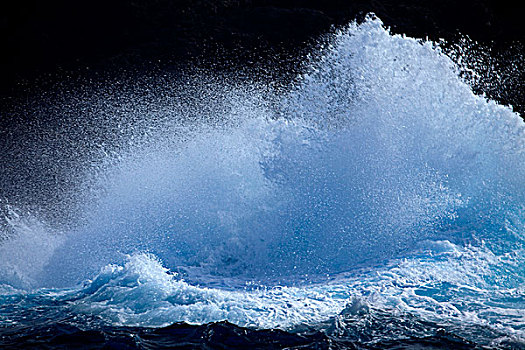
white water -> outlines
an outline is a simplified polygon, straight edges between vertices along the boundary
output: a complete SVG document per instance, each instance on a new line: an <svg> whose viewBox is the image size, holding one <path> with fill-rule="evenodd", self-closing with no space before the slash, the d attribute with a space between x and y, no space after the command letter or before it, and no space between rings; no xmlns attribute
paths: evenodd
<svg viewBox="0 0 525 350"><path fill-rule="evenodd" d="M43 249L39 248L48 236L34 233L34 248L11 239L0 247L2 263L13 253L26 257L33 248L40 260L16 259L0 268L2 281L20 287L71 287L101 272L94 281L70 292L81 293L83 301L73 306L76 311L99 314L116 324L161 326L177 321L200 323L226 319L239 325L269 328L318 323L337 315L356 297L375 308L413 314L436 321L491 325L519 338L525 325L523 256L525 185L525 123L510 109L473 94L469 86L459 78L457 66L433 44L389 34L376 18L359 25L353 24L335 36L332 45L290 91L271 96L247 85L225 86L219 96L215 95L205 110L191 109L187 115L200 114L196 123L167 125L145 144L127 151L116 164L97 174L99 193L85 204L86 224ZM28 274L15 283L5 272L14 268L18 274Z"/></svg>

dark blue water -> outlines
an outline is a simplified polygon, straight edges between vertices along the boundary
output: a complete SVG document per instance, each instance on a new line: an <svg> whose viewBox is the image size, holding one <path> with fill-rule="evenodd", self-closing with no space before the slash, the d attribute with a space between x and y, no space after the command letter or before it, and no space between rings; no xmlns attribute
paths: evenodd
<svg viewBox="0 0 525 350"><path fill-rule="evenodd" d="M25 344L72 347L76 343L95 347L150 348L169 346L255 347L384 348L422 347L426 348L525 347L525 123L510 109L475 94L459 76L460 68L434 44L391 34L374 18L358 26L353 24L335 36L322 57L314 58L307 73L290 88L271 92L253 82L215 83L200 92L201 101L192 108L152 107L151 111L130 111L128 117L143 120L148 132L142 141L118 148L85 177L81 220L67 233L9 206L6 218L8 225L0 249L0 345L16 347Z"/></svg>

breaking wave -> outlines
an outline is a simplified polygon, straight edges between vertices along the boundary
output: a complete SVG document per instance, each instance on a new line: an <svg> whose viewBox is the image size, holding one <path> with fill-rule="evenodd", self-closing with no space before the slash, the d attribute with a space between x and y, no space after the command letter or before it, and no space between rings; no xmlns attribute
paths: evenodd
<svg viewBox="0 0 525 350"><path fill-rule="evenodd" d="M357 336L360 322L383 314L416 319L410 327L382 331L383 339L426 333L422 320L448 325L464 337L493 345L510 337L520 343L525 325L524 297L525 171L525 123L510 109L475 94L459 76L459 67L435 44L389 33L378 19L370 18L360 25L354 24L336 34L327 49L287 91L272 92L247 83L213 87L206 109L194 106L148 135L147 141L118 154L118 159L91 177L95 194L86 195L83 223L66 234L55 233L33 220L22 218L12 209L6 217L12 234L0 245L0 280L3 284L0 321L18 323L17 310L57 302L74 315L96 315L107 324L127 326L164 326L181 321L197 324L226 320L244 327L298 329L306 325L340 335ZM485 327L483 332L470 332L459 324Z"/></svg>

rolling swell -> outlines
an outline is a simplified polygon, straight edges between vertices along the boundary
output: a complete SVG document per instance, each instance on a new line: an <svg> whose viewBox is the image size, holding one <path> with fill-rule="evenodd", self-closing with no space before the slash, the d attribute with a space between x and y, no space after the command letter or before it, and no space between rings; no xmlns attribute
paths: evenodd
<svg viewBox="0 0 525 350"><path fill-rule="evenodd" d="M459 78L459 69L435 44L389 34L378 19L370 18L361 25L353 24L335 36L323 56L313 61L308 72L287 91L272 94L245 83L214 87L216 94L205 110L191 109L187 114L201 113L197 122L163 126L149 141L120 155L118 161L96 173L96 195L87 197L85 208L86 223L66 235L54 234L34 220L10 212L8 222L16 233L0 246L0 257L11 265L0 270L0 280L12 287L4 287L2 317L3 324L25 324L22 310L61 304L65 314L80 318L95 314L95 327L163 327L178 321L201 324L226 320L240 326L261 329L281 328L301 334L306 327L334 337L373 344L415 337L438 337L441 325L464 341L492 345L522 341L524 292L523 249L525 186L525 124L512 110L473 94L468 84ZM393 328L378 331L387 319ZM406 324L396 324L392 319L401 318Z"/></svg>

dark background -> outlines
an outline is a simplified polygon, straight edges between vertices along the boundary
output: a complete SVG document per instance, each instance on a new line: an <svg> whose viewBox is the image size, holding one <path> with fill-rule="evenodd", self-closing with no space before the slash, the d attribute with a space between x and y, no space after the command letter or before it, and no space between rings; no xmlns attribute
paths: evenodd
<svg viewBox="0 0 525 350"><path fill-rule="evenodd" d="M195 66L220 71L268 72L271 80L289 81L300 71L306 54L316 50L325 35L355 19L362 20L368 12L375 12L393 32L437 40L444 37L452 47L464 34L479 43L475 48L492 66L473 89L478 93L483 93L525 115L524 91L525 77L524 59L525 23L524 4L517 5L507 0L324 0L320 1L300 0L72 0L28 1L21 0L14 2L3 1L0 6L1 49L0 62L0 213L6 200L19 207L50 208L44 217L60 217L70 212L76 201L70 190L82 182L81 171L97 160L98 146L115 142L113 129L118 119L110 116L104 124L90 116L119 111L118 106L107 112L83 100L83 95L68 89L68 95L78 99L77 106L83 103L87 111L77 109L56 111L56 102L52 92L57 83L64 92L64 81L85 81L97 76L122 71L138 72L160 66L161 70L179 72L181 68Z"/></svg>
<svg viewBox="0 0 525 350"><path fill-rule="evenodd" d="M298 56L303 55L319 36L356 18L361 20L367 12L374 12L395 32L422 38L456 40L459 32L480 43L489 45L495 56L516 56L516 52L522 52L525 38L525 15L523 2L503 0L324 0L172 0L65 0L35 1L22 0L14 2L3 1L0 10L0 20L2 53L0 72L2 76L0 90L4 96L11 96L17 91L29 88L35 79L49 73L72 71L84 67L132 66L139 67L153 61L181 64L199 62L220 69L257 64L264 66L267 59L271 57L291 66ZM493 97L506 104L511 104L523 114L522 84L504 93L492 92ZM507 63L502 59L500 65Z"/></svg>

